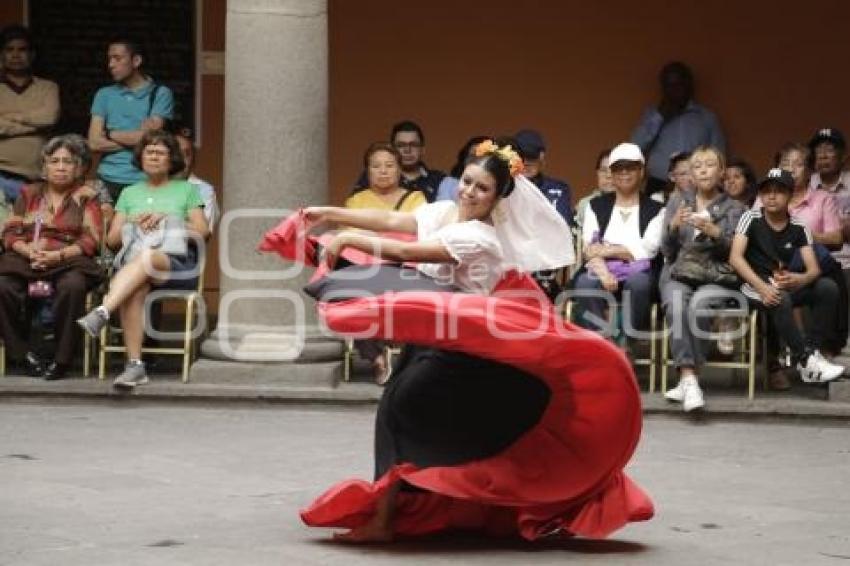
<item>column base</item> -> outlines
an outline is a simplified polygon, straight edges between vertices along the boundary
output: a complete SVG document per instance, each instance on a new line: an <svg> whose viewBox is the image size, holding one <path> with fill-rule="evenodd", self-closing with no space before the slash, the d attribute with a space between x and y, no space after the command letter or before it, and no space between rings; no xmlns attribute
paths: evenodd
<svg viewBox="0 0 850 566"><path fill-rule="evenodd" d="M220 326L202 343L201 352L203 356L217 360L252 363L310 363L339 361L343 358L344 342L339 338L321 332L320 328L316 326L299 327L285 326L274 327L239 324L238 325Z"/></svg>

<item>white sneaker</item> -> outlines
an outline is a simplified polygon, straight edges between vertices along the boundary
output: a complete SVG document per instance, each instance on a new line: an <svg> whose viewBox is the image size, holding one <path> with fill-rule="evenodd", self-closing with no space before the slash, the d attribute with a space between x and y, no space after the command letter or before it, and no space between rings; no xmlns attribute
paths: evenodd
<svg viewBox="0 0 850 566"><path fill-rule="evenodd" d="M686 385L683 403L683 408L686 413L697 409L702 409L705 405L705 403L702 391L697 382L695 380Z"/></svg>
<svg viewBox="0 0 850 566"><path fill-rule="evenodd" d="M833 380L841 376L844 372L844 367L830 362L823 357L819 351L814 351L808 357L805 365L798 363L797 368L800 374L802 381L806 383L825 383Z"/></svg>
<svg viewBox="0 0 850 566"><path fill-rule="evenodd" d="M683 402L688 381L693 381L686 379L680 379L676 387L668 390L664 393L664 397L668 400L674 402Z"/></svg>

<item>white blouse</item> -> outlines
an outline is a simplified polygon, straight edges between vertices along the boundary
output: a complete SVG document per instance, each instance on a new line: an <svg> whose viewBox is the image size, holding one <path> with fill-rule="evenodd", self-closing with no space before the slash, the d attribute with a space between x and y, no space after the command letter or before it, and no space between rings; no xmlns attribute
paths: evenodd
<svg viewBox="0 0 850 566"><path fill-rule="evenodd" d="M635 260L652 259L658 252L660 247L664 212L663 208L649 223L642 237L640 236L639 223L639 205L628 207L615 206L605 232L600 239L609 244L625 246ZM599 231L598 221L592 207L588 206L585 212L585 217L582 229L582 240L585 246L592 242L594 234Z"/></svg>
<svg viewBox="0 0 850 566"><path fill-rule="evenodd" d="M419 263L416 268L424 274L440 282L453 285L464 291L480 294L489 294L495 286L504 272L503 253L494 226L475 220L461 222L457 221L458 212L456 203L452 201L439 201L434 203L421 206L414 211L417 223L417 235L419 241L439 241L454 259L456 263Z"/></svg>

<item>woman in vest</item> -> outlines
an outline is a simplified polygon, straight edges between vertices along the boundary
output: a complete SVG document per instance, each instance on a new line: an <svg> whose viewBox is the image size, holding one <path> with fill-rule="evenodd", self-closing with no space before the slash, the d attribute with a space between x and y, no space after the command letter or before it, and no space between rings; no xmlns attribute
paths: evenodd
<svg viewBox="0 0 850 566"><path fill-rule="evenodd" d="M655 293L662 222L663 205L642 194L640 189L645 176L645 161L639 146L629 143L621 143L610 152L609 163L615 190L592 199L587 208L582 229L582 243L586 262L584 268L576 278L577 304L582 314L577 322L583 326L601 331L605 320L609 320L605 309L612 301L623 301L623 328L628 336L629 330L647 328L651 303ZM608 328L607 335L614 334L613 329ZM587 293L594 290L601 293Z"/></svg>

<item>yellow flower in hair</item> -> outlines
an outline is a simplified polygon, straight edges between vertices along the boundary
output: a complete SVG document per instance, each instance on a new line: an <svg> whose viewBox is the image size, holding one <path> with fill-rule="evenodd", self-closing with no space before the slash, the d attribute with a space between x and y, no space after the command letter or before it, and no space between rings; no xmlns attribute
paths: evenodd
<svg viewBox="0 0 850 566"><path fill-rule="evenodd" d="M476 146L473 154L477 157L481 157L487 155L494 155L508 164L510 173L512 177L522 173L524 166L522 159L513 149L509 144L501 148L491 140L485 140Z"/></svg>
<svg viewBox="0 0 850 566"><path fill-rule="evenodd" d="M495 152L498 150L498 146L491 140L488 139L480 143L475 147L474 154L477 157L481 157Z"/></svg>

